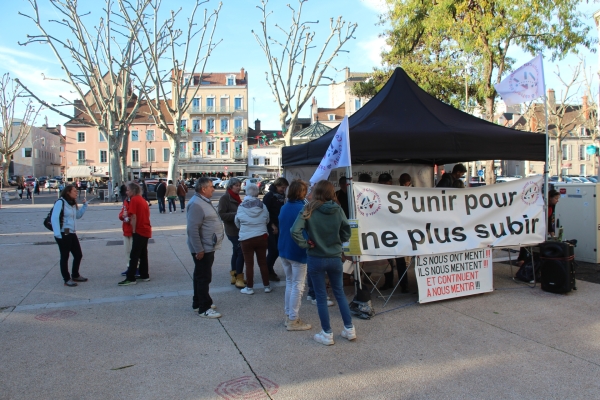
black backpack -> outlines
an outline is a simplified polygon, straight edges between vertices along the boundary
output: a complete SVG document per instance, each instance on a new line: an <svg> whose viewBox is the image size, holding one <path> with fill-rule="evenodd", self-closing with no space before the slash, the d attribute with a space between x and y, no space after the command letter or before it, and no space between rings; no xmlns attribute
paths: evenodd
<svg viewBox="0 0 600 400"><path fill-rule="evenodd" d="M43 222L43 224L48 230L53 231L53 229L51 219L54 206L53 206L46 217ZM60 223L61 228L62 228L64 215L64 200L60 199L62 202L62 209L59 217Z"/></svg>

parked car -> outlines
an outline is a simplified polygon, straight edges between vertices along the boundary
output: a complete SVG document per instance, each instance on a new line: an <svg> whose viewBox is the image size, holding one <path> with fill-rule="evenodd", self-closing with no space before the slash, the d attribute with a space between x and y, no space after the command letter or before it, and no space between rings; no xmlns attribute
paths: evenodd
<svg viewBox="0 0 600 400"><path fill-rule="evenodd" d="M213 177L209 178L213 181L213 185L215 188L219 188L222 182L220 178Z"/></svg>
<svg viewBox="0 0 600 400"><path fill-rule="evenodd" d="M24 185L27 186L32 187L33 189L36 179L34 178L26 178L25 181Z"/></svg>
<svg viewBox="0 0 600 400"><path fill-rule="evenodd" d="M55 179L49 179L46 181L45 188L50 189L57 189L60 183Z"/></svg>
<svg viewBox="0 0 600 400"><path fill-rule="evenodd" d="M496 179L496 183L499 183L508 182L521 179L513 176L498 176Z"/></svg>
<svg viewBox="0 0 600 400"><path fill-rule="evenodd" d="M265 179L261 181L259 185L259 193L261 194L265 194L267 191L268 193L268 187L272 182L272 180L270 179Z"/></svg>
<svg viewBox="0 0 600 400"><path fill-rule="evenodd" d="M45 187L46 182L48 179L48 177L46 176L42 176L38 178L38 182L39 182L41 188Z"/></svg>
<svg viewBox="0 0 600 400"><path fill-rule="evenodd" d="M157 200L157 197L155 189L156 189L156 185L158 184L158 180L153 180L147 179L145 181L147 188L147 194L148 200Z"/></svg>
<svg viewBox="0 0 600 400"><path fill-rule="evenodd" d="M259 185L261 180L260 178L246 178L248 179L244 179L241 184L241 192L244 192L245 194L245 189L248 184L254 184Z"/></svg>
<svg viewBox="0 0 600 400"><path fill-rule="evenodd" d="M227 187L227 185L229 181L228 179L226 180L222 180L220 184L220 187L224 189L228 188Z"/></svg>
<svg viewBox="0 0 600 400"><path fill-rule="evenodd" d="M13 186L17 186L18 184L18 180L19 176L15 176L17 175L13 176L10 176L8 180L9 184L9 185Z"/></svg>

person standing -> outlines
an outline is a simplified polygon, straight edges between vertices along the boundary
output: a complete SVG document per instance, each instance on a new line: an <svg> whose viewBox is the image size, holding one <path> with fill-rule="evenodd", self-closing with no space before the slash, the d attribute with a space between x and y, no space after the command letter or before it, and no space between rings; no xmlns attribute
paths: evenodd
<svg viewBox="0 0 600 400"><path fill-rule="evenodd" d="M285 315L286 313L285 325L288 331L293 331L308 330L312 328L310 324L304 323L299 316L299 312L301 304L301 300L307 273L307 257L306 250L299 247L292 238L290 231L296 219L304 207L305 204L304 200L308 191L308 187L306 183L300 180L294 180L290 185L287 196L288 200L280 210L279 219L279 227L281 230L278 240L278 248L286 278L285 305Z"/></svg>
<svg viewBox="0 0 600 400"><path fill-rule="evenodd" d="M270 293L272 290L270 286L269 274L267 264L267 254L268 240L267 225L269 222L269 212L262 202L257 198L259 190L255 184L248 184L245 191L246 195L239 207L234 220L236 225L239 229L239 239L246 266L246 287L239 291L243 294L251 295L254 294L253 286L254 276L254 260L255 254L264 286L265 293Z"/></svg>
<svg viewBox="0 0 600 400"><path fill-rule="evenodd" d="M187 243L195 265L193 276L193 298L192 307L202 318L220 318L221 314L213 309L214 305L208 289L212 279L212 267L216 250L220 249L224 234L223 224L210 199L215 190L211 179L203 177L198 179L195 186L195 193L189 201L186 214L187 220Z"/></svg>
<svg viewBox="0 0 600 400"><path fill-rule="evenodd" d="M131 221L128 210L129 210L130 202L131 199L128 196L123 203L122 209L119 214L119 218L122 222L122 226L124 242L125 254L126 254L127 268L129 267L130 258L133 240L133 234L132 230ZM136 268L136 278L140 277L139 272L139 268ZM121 273L122 277L127 275L127 270Z"/></svg>
<svg viewBox="0 0 600 400"><path fill-rule="evenodd" d="M39 183L38 179L36 178L34 182L34 193L35 195L39 195L40 194Z"/></svg>
<svg viewBox="0 0 600 400"><path fill-rule="evenodd" d="M181 213L182 212L183 213L185 209L185 203L186 197L188 190L183 179L181 180L180 180L178 185L177 188L177 196L180 202Z"/></svg>
<svg viewBox="0 0 600 400"><path fill-rule="evenodd" d="M218 208L219 215L224 224L226 236L232 244L233 250L231 260L231 284L235 284L237 288L241 289L245 287L244 275L243 274L244 258L239 241L239 229L235 223L235 217L237 213L239 205L242 201L239 194L241 187L241 182L238 178L231 178L228 182L226 189L226 193L219 199Z"/></svg>
<svg viewBox="0 0 600 400"><path fill-rule="evenodd" d="M136 275L139 262L139 280L146 282L150 280L149 273L148 253L147 248L149 239L152 237L152 230L150 222L150 214L148 205L141 195L141 188L136 182L129 182L127 185L127 195L130 199L128 211L132 233L132 243L129 261L129 266L127 271L125 280L118 283L119 286L127 286L137 284Z"/></svg>
<svg viewBox="0 0 600 400"><path fill-rule="evenodd" d="M121 197L121 201L124 202L127 198L127 187L125 183L126 182L122 182L122 185L120 186L119 193Z"/></svg>
<svg viewBox="0 0 600 400"><path fill-rule="evenodd" d="M345 176L341 176L338 181L340 189L335 193L338 201L347 218L349 218L349 211L348 198L347 189L349 185Z"/></svg>
<svg viewBox="0 0 600 400"><path fill-rule="evenodd" d="M79 270L80 264L83 257L81 247L76 232L76 219L81 219L87 208L87 203L85 198L83 201L83 205L80 210L76 201L78 195L78 191L76 187L72 185L67 185L63 190L59 199L54 204L51 216L51 220L55 241L57 242L60 254L60 269L64 282L64 286L73 287L77 286L77 282L86 282L88 279L80 275ZM71 274L69 274L68 265L69 254L73 254L73 260Z"/></svg>
<svg viewBox="0 0 600 400"><path fill-rule="evenodd" d="M328 276L332 291L337 301L344 325L341 336L349 340L356 340L356 334L347 300L343 288L342 243L348 241L351 236L350 225L341 208L335 201L335 190L333 184L325 180L321 180L315 185L311 201L305 207L292 226L291 233L294 241L302 248L307 249L307 255L308 273L312 280L317 299L317 305L322 331L314 336L314 340L325 345L333 345L334 343L327 304L327 297L325 276ZM309 239L304 238L306 233Z"/></svg>
<svg viewBox="0 0 600 400"><path fill-rule="evenodd" d="M165 197L166 193L166 186L163 180L164 179L159 179L159 181L156 187L155 186L155 191L157 194L157 198L159 209L159 213L166 213Z"/></svg>
<svg viewBox="0 0 600 400"><path fill-rule="evenodd" d="M22 200L23 193L24 189L24 187L23 183L21 179L20 178L17 187L17 192L19 196L20 200Z"/></svg>
<svg viewBox="0 0 600 400"><path fill-rule="evenodd" d="M435 187L460 188L464 188L464 184L461 179L467 171L466 167L460 163L459 164L455 164L453 168L452 173L444 173L439 181Z"/></svg>
<svg viewBox="0 0 600 400"><path fill-rule="evenodd" d="M165 195L168 201L169 207L169 213L176 212L176 204L175 200L177 199L177 189L172 180L168 180L168 184Z"/></svg>
<svg viewBox="0 0 600 400"><path fill-rule="evenodd" d="M142 179L141 182L142 193L142 197L147 201L149 207L150 206L152 205L150 201L148 199L148 188L146 183L144 179Z"/></svg>
<svg viewBox="0 0 600 400"><path fill-rule="evenodd" d="M268 243L267 264L269 272L269 277L270 281L280 281L280 279L274 271L274 265L279 255L278 247L279 223L279 216L280 210L285 201L285 192L290 183L284 178L278 178L270 185L268 193L263 197L263 203L266 207L269 213L269 224L267 225L268 237Z"/></svg>

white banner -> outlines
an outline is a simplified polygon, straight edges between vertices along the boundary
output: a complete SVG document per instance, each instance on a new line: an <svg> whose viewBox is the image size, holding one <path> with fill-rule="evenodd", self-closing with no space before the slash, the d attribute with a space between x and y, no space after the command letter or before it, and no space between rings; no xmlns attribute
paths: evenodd
<svg viewBox="0 0 600 400"><path fill-rule="evenodd" d="M340 124L336 133L319 165L310 180L311 186L322 180L327 180L332 169L351 166L351 156L349 138L349 132L348 117L346 116Z"/></svg>
<svg viewBox="0 0 600 400"><path fill-rule="evenodd" d="M419 302L423 303L489 292L493 291L492 251L488 249L478 249L461 252L419 256L415 256L415 273L417 280L419 292Z"/></svg>
<svg viewBox="0 0 600 400"><path fill-rule="evenodd" d="M454 252L492 246L496 247L537 244L545 240L546 225L542 189L543 177L539 176L510 182L465 189L439 188L413 188L355 182L353 187L356 207L356 216L359 222L359 240L362 254L367 255L405 256Z"/></svg>

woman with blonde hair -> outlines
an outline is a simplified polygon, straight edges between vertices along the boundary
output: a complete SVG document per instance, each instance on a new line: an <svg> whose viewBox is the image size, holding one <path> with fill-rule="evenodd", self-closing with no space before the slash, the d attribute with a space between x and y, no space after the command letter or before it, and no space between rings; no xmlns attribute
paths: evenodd
<svg viewBox="0 0 600 400"><path fill-rule="evenodd" d="M333 345L334 341L328 312L325 276L328 276L332 291L337 301L344 324L341 336L349 340L356 339L355 329L353 325L349 307L343 288L342 243L348 241L351 235L350 225L341 207L336 202L334 185L324 179L316 184L312 193L312 199L298 216L291 230L294 241L302 248L307 249L308 274L312 280L317 300L317 305L322 331L314 336L314 340L325 345ZM306 233L308 239L304 238Z"/></svg>

